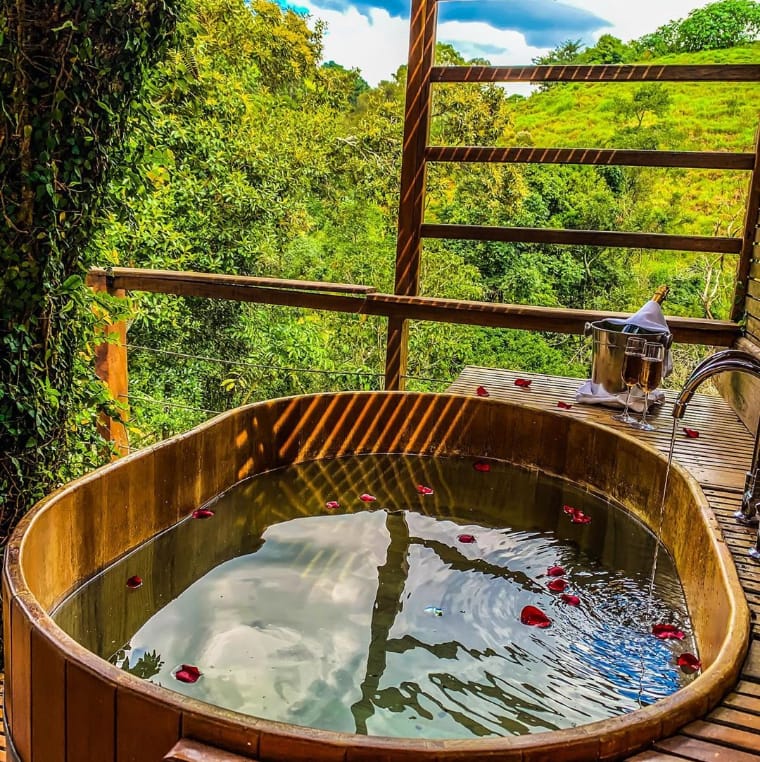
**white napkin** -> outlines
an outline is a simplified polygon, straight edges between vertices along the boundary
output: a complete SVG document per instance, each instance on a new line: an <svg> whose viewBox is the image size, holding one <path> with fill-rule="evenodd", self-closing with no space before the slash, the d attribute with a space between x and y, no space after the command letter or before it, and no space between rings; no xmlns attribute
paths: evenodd
<svg viewBox="0 0 760 762"><path fill-rule="evenodd" d="M577 403L586 404L595 404L624 409L627 394L627 390L616 394L611 394L606 391L601 384L594 384L591 380L587 380L576 391L575 398ZM643 412L644 406L644 392L636 385L631 392L630 409L639 413ZM663 390L657 389L649 393L649 407L663 404L665 397Z"/></svg>
<svg viewBox="0 0 760 762"><path fill-rule="evenodd" d="M669 330L661 305L653 300L649 300L635 313L627 319L608 319L606 322L611 325L634 325L648 332L657 333ZM668 348L663 365L663 377L667 377L672 371L672 360L670 351Z"/></svg>
<svg viewBox="0 0 760 762"><path fill-rule="evenodd" d="M634 314L626 319L607 319L606 323L613 326L634 325L652 333L658 333L669 330L663 311L659 303L649 300ZM576 392L576 402L584 404L600 404L605 406L624 408L628 390L615 394L610 394L600 384L596 384L587 379ZM637 412L642 412L644 408L644 392L636 386L632 389L629 408ZM666 397L661 389L657 389L649 394L649 405L661 405ZM672 360L669 348L666 353L663 365L663 377L668 376L672 371Z"/></svg>

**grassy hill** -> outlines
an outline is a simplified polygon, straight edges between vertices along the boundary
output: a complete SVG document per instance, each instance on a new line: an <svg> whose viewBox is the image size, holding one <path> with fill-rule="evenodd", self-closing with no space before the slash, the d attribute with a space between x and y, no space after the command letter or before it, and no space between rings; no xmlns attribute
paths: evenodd
<svg viewBox="0 0 760 762"><path fill-rule="evenodd" d="M554 86L525 98L513 98L512 120L514 133L510 142L516 145L571 147L635 147L635 120L623 120L616 112L616 101L629 99L641 85L624 83L592 83ZM647 113L641 126L643 130L658 128L658 149L705 151L753 151L758 123L758 104L760 85L753 83L663 83L663 87L670 97L670 106L661 117ZM743 208L747 187L747 173L705 170L647 169L652 190L645 202L652 207L647 228L689 234L732 234L743 219ZM646 63L661 64L756 63L760 61L760 42L746 47L666 56Z"/></svg>

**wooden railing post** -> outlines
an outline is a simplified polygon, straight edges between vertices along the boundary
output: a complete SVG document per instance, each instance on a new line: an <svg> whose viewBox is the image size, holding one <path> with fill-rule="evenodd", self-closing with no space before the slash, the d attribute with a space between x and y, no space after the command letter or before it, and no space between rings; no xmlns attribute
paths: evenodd
<svg viewBox="0 0 760 762"><path fill-rule="evenodd" d="M431 84L430 75L434 62L437 8L436 0L412 0L401 177L397 248L395 271L395 295L416 296L419 290L421 243L421 227L423 220L426 180L426 167L425 152L430 129ZM407 364L408 342L408 320L392 315L388 322L385 386L386 390L404 389Z"/></svg>
<svg viewBox="0 0 760 762"><path fill-rule="evenodd" d="M758 127L756 135L755 150L755 160L748 192L741 252L738 265L734 295L734 300L730 318L735 321L741 320L745 315L751 265L754 257L754 248L757 243L760 206L760 127Z"/></svg>
<svg viewBox="0 0 760 762"><path fill-rule="evenodd" d="M128 432L124 423L128 417L128 381L126 336L127 328L125 320L103 326L105 341L97 346L95 352L95 373L107 386L112 397L119 404L121 420L101 414L98 424L98 431L104 439L113 442L118 453L123 456L129 452ZM106 291L113 296L123 298L127 295L125 290L111 287L110 276L102 272L91 272L87 278L87 284L95 291Z"/></svg>

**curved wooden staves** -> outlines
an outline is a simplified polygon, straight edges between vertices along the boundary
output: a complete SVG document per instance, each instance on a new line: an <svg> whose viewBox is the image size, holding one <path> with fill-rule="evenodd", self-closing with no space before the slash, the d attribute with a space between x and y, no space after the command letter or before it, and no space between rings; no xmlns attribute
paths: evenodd
<svg viewBox="0 0 760 762"><path fill-rule="evenodd" d="M314 760L495 760L611 760L625 757L705 713L734 685L747 647L749 628L747 607L727 549L715 536L717 524L696 481L676 465L671 473L662 537L679 567L705 671L694 683L656 704L630 714L568 730L519 737L448 741L377 738L304 728L248 717L202 703L136 678L92 654L64 633L48 614L74 588L119 557L235 483L258 472L297 462L368 452L482 456L501 459L562 476L590 490L606 494L650 526L657 526L665 471L664 458L631 437L566 416L521 405L461 396L388 392L321 395L274 400L231 411L187 433L115 462L65 487L41 502L23 521L8 546L3 574L6 659L6 716L12 739L22 760L74 762L159 761L173 749L176 760L210 746L209 759Z"/></svg>

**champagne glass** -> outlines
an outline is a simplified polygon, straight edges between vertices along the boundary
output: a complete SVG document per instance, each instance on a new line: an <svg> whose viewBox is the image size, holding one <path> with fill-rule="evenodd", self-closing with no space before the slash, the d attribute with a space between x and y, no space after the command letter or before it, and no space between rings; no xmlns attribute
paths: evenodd
<svg viewBox="0 0 760 762"><path fill-rule="evenodd" d="M665 347L659 343L646 343L641 364L641 369L638 382L645 394L645 400L642 420L635 427L645 431L653 431L656 427L647 422L648 404L648 394L659 386L662 376Z"/></svg>
<svg viewBox="0 0 760 762"><path fill-rule="evenodd" d="M613 419L629 424L639 424L638 420L630 415L629 410L629 406L632 389L638 382L646 343L643 338L635 337L630 337L627 341L625 349L624 359L622 367L622 379L628 389L624 411L612 416Z"/></svg>

